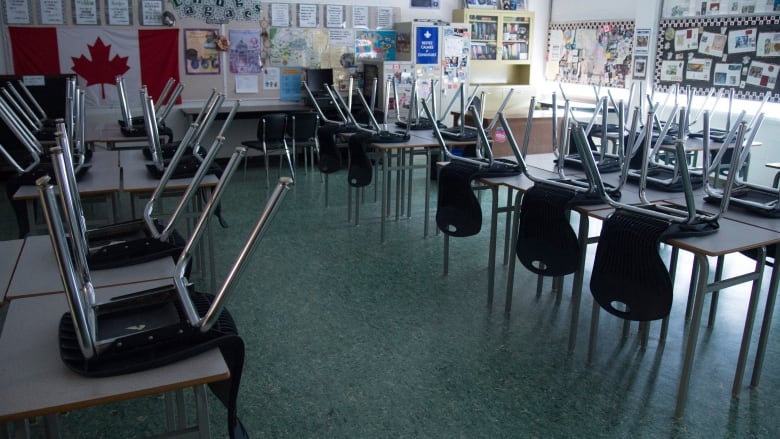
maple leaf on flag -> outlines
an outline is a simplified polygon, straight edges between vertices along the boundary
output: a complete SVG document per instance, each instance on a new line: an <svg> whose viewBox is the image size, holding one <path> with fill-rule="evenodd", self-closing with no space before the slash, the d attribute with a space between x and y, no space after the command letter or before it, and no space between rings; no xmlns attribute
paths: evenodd
<svg viewBox="0 0 780 439"><path fill-rule="evenodd" d="M106 99L104 84L115 85L116 75L122 75L130 69L127 63L129 57L120 57L118 54L109 60L111 45L105 45L99 36L93 45L86 45L93 60L90 60L82 54L79 58L71 57L74 64L71 69L87 81L87 86L101 84L101 98Z"/></svg>

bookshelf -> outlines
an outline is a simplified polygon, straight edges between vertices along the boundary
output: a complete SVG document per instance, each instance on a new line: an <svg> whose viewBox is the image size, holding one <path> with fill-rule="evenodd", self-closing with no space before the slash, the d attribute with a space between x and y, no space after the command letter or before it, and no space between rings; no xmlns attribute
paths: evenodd
<svg viewBox="0 0 780 439"><path fill-rule="evenodd" d="M530 57L531 37L533 33L533 13L526 11L471 9L453 9L452 21L470 25L471 35L471 60L469 74L471 83L490 86L495 85L528 85L530 81Z"/></svg>

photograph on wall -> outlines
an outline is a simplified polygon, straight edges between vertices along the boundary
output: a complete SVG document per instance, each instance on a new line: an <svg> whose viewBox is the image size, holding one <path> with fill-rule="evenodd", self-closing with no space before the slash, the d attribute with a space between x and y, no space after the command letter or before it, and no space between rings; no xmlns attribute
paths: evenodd
<svg viewBox="0 0 780 439"><path fill-rule="evenodd" d="M650 44L650 38L651 28L643 28L641 29L636 29L635 36L634 46L633 50L635 55L645 55L649 54Z"/></svg>
<svg viewBox="0 0 780 439"><path fill-rule="evenodd" d="M679 30L675 32L675 51L679 52L683 51L694 50L698 48L699 33L697 28L690 28L686 29Z"/></svg>
<svg viewBox="0 0 780 439"><path fill-rule="evenodd" d="M758 34L758 42L756 50L756 56L761 57L776 57L780 56L780 32L767 32L761 33Z"/></svg>
<svg viewBox="0 0 780 439"><path fill-rule="evenodd" d="M633 75L634 79L645 79L647 75L647 66L648 58L645 54L640 56L635 56L634 59Z"/></svg>
<svg viewBox="0 0 780 439"><path fill-rule="evenodd" d="M234 29L229 31L230 48L229 51L229 64L231 73L261 73L262 64L261 60L262 50L262 41L260 29Z"/></svg>
<svg viewBox="0 0 780 439"><path fill-rule="evenodd" d="M684 61L679 60L668 60L662 61L661 70L661 80L665 82L681 82L683 78Z"/></svg>
<svg viewBox="0 0 780 439"><path fill-rule="evenodd" d="M688 60L685 72L685 77L687 80L700 81L709 81L711 72L712 62L710 59L702 58L692 58Z"/></svg>
<svg viewBox="0 0 780 439"><path fill-rule="evenodd" d="M776 65L758 61L752 61L749 67L746 82L747 84L770 89L774 89L777 81L778 66Z"/></svg>
<svg viewBox="0 0 780 439"><path fill-rule="evenodd" d="M732 87L740 85L740 77L742 68L741 64L721 63L716 63L714 68L713 85L718 86L725 86Z"/></svg>
<svg viewBox="0 0 780 439"><path fill-rule="evenodd" d="M753 28L746 29L734 30L728 32L728 54L754 52L756 51L756 43L757 29Z"/></svg>
<svg viewBox="0 0 780 439"><path fill-rule="evenodd" d="M710 32L702 32L701 38L698 47L698 52L702 54L719 58L722 57L727 43L727 36Z"/></svg>
<svg viewBox="0 0 780 439"><path fill-rule="evenodd" d="M218 38L218 29L184 29L185 53L185 74L219 74L221 70L220 67L220 56L216 46L216 42Z"/></svg>

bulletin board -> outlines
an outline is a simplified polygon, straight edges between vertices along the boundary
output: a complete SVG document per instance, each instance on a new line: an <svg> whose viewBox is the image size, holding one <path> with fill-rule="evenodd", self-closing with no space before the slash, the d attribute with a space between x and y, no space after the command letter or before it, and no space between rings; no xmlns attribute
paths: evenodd
<svg viewBox="0 0 780 439"><path fill-rule="evenodd" d="M626 20L622 21L605 21L573 22L557 24L551 22L548 32L548 46L546 78L551 81L610 87L626 88L631 80L632 56L632 48L634 33L634 21Z"/></svg>
<svg viewBox="0 0 780 439"><path fill-rule="evenodd" d="M772 92L771 102L780 102L780 90L777 79L780 66L780 16L776 15L723 16L708 16L660 21L657 43L658 50L655 68L655 89L662 92L671 91L674 85L690 86L694 93L705 96L711 88L733 90L736 98L751 100L762 100L767 90Z"/></svg>

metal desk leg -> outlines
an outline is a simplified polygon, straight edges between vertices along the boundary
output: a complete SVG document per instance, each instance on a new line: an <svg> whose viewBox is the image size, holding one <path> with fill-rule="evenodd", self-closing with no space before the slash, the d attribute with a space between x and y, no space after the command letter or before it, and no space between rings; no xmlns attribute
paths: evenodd
<svg viewBox="0 0 780 439"><path fill-rule="evenodd" d="M383 149L383 170L382 193L382 203L380 225L380 242L383 243L385 239L385 227L386 217L389 213L389 188L390 162L389 164L390 156L388 149Z"/></svg>
<svg viewBox="0 0 780 439"><path fill-rule="evenodd" d="M580 265L578 269L574 274L572 290L572 311L570 323L570 329L568 347L568 352L572 353L575 348L578 329L578 322L584 278L585 262L589 240L589 219L587 214L579 213L580 217L579 226L578 237L580 248Z"/></svg>
<svg viewBox="0 0 780 439"><path fill-rule="evenodd" d="M675 410L675 418L681 418L684 412L695 353L705 294L707 281L709 273L709 265L707 257L703 255L694 254L695 264L698 269L698 277L696 281L696 289L689 329L688 337L685 343L685 351Z"/></svg>
<svg viewBox="0 0 780 439"><path fill-rule="evenodd" d="M400 149L400 150L396 152L396 177L395 214L395 218L397 222L400 218L401 208L402 203L401 200L403 193L403 173L404 153L404 149Z"/></svg>
<svg viewBox="0 0 780 439"><path fill-rule="evenodd" d="M508 187L507 188L507 194L505 216L506 214L505 222L504 245L504 258L503 265L507 265L509 257L513 257L513 253L510 252L511 236L511 228L513 207L512 202L513 196L512 198L513 189Z"/></svg>
<svg viewBox="0 0 780 439"><path fill-rule="evenodd" d="M488 285L487 298L488 304L492 304L494 293L495 271L495 267L497 240L497 226L498 204L499 193L498 192L498 185L493 185L490 187L492 196L491 205L491 217L489 243L488 266Z"/></svg>
<svg viewBox="0 0 780 439"><path fill-rule="evenodd" d="M427 238L429 231L429 223L430 201L430 192L431 153L430 148L426 148L425 177L425 192L424 209L425 213L424 224L424 238Z"/></svg>
<svg viewBox="0 0 780 439"><path fill-rule="evenodd" d="M507 281L505 305L505 313L509 313L511 311L513 290L515 266L517 257L511 257L509 260L509 265L507 271ZM518 191L515 197L515 202L513 208L514 213L512 221L511 246L512 251L516 248L519 223L519 215L521 206L522 192ZM489 305L492 303L492 297L488 297Z"/></svg>
<svg viewBox="0 0 780 439"><path fill-rule="evenodd" d="M769 332L772 322L780 275L780 267L778 267L778 261L780 261L780 245L775 245L774 262L769 285L762 324L754 362L754 367L751 380L751 387L757 387L759 383Z"/></svg>
<svg viewBox="0 0 780 439"><path fill-rule="evenodd" d="M410 149L408 153L409 158L409 165L407 179L407 208L406 210L407 218L411 218L412 214L412 195L414 163L415 154L413 149Z"/></svg>
<svg viewBox="0 0 780 439"><path fill-rule="evenodd" d="M211 438L210 431L207 398L204 384L194 387L196 407L197 421L199 437L205 439Z"/></svg>
<svg viewBox="0 0 780 439"><path fill-rule="evenodd" d="M759 256L756 262L756 268L757 278L753 281L747 314L745 322L736 371L732 388L732 397L738 398L741 389L752 333L761 285L766 259L766 249L762 248L759 252Z"/></svg>
<svg viewBox="0 0 780 439"><path fill-rule="evenodd" d="M594 299L592 307L590 328L589 341L588 352L586 361L588 365L592 364L595 356L595 352L597 344L598 334L598 329L600 313L600 306Z"/></svg>
<svg viewBox="0 0 780 439"><path fill-rule="evenodd" d="M717 309L718 299L719 295L719 291L714 291L711 293L710 304L710 309L708 319L708 327L712 328L714 325ZM724 267L724 255L717 258L715 274L715 279L716 281L721 279Z"/></svg>

